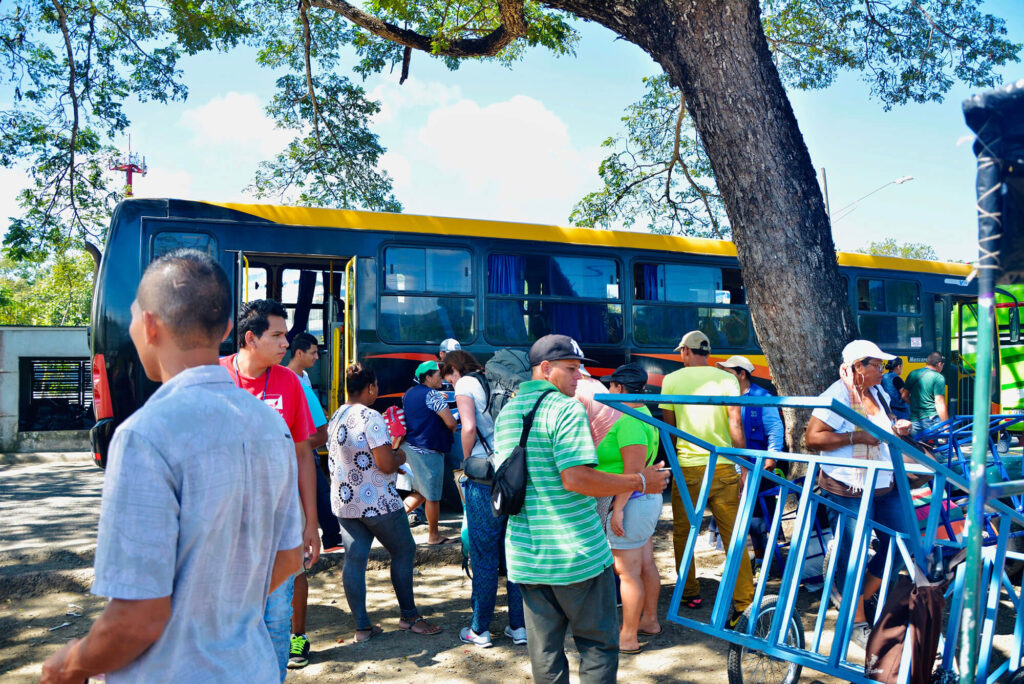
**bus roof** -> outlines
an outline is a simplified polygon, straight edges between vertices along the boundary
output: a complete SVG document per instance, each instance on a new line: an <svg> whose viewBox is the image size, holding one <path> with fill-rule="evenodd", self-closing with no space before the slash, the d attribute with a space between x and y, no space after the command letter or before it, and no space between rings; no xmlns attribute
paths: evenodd
<svg viewBox="0 0 1024 684"><path fill-rule="evenodd" d="M663 235L647 233L564 227L560 226L379 212L285 206L281 205L207 202L212 205L251 215L277 224L479 237L555 242L572 244L655 250L735 257L737 249L731 241ZM842 266L967 276L973 268L970 264L888 257L856 253L838 252L838 262Z"/></svg>

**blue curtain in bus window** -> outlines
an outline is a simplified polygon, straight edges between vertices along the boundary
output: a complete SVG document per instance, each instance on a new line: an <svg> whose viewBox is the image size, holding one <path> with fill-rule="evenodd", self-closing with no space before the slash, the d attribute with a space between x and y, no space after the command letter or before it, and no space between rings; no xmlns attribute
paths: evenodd
<svg viewBox="0 0 1024 684"><path fill-rule="evenodd" d="M651 301L660 301L659 290L658 266L654 264L640 264L642 289L640 299Z"/></svg>
<svg viewBox="0 0 1024 684"><path fill-rule="evenodd" d="M300 274L296 304L294 312L294 322L286 337L290 343L298 333L306 331L309 321L309 316L316 287L317 272L304 270Z"/></svg>
<svg viewBox="0 0 1024 684"><path fill-rule="evenodd" d="M522 295L524 290L525 258L517 255L491 254L488 259L488 293L502 295ZM527 333L524 320L525 310L521 302L511 302L505 301L499 306L488 307L488 326L493 330L502 330L501 339L510 339L527 340Z"/></svg>
<svg viewBox="0 0 1024 684"><path fill-rule="evenodd" d="M552 333L567 335L582 344L591 343L608 343L607 308L573 303L562 303L554 302L550 304ZM576 286L564 272L558 258L549 258L548 279L552 294L563 296L593 296L598 293L589 291L583 280ZM577 265L581 260L567 260L567 266Z"/></svg>

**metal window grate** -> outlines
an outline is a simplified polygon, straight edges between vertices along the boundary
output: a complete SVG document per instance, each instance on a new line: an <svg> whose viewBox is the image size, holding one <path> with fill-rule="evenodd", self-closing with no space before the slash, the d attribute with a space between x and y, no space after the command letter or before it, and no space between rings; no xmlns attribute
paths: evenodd
<svg viewBox="0 0 1024 684"><path fill-rule="evenodd" d="M92 410L91 363L89 358L20 358L19 363L19 384L20 388L19 415L19 431L77 430L89 428L94 422Z"/></svg>

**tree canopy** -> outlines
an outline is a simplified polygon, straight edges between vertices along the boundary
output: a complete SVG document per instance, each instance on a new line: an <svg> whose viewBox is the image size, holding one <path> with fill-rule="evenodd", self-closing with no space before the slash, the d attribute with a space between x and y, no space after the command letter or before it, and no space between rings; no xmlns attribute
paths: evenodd
<svg viewBox="0 0 1024 684"><path fill-rule="evenodd" d="M23 213L11 220L4 242L6 254L16 260L36 260L85 243L100 245L114 204L123 192L105 171L117 152L113 142L131 126L123 105L130 98L159 104L187 98L188 89L178 65L181 56L248 45L258 48L260 66L287 68L292 73L278 81L278 93L268 110L280 126L296 133L295 139L275 158L264 163L253 182L254 191L262 196L283 195L296 202L347 208L400 210L388 176L376 167L383 149L366 124L377 106L365 98L365 91L338 72L338 47L357 38L345 21L332 12L308 18L305 8L283 0L133 3L120 0L20 0L0 6L0 58L6 70L6 97L0 97L0 166L26 168L28 183L17 198ZM316 160L309 160L312 141L323 150Z"/></svg>
<svg viewBox="0 0 1024 684"><path fill-rule="evenodd" d="M870 242L866 247L857 250L857 252L879 256L890 256L913 259L932 260L940 260L933 246L924 243L900 242L893 238L887 238L883 240Z"/></svg>

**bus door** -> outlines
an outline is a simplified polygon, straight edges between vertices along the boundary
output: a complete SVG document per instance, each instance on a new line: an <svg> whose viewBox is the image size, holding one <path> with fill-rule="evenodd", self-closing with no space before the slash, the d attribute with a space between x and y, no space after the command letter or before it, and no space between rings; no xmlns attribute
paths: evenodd
<svg viewBox="0 0 1024 684"><path fill-rule="evenodd" d="M357 257L352 257L345 265L340 281L342 290L340 298L332 299L332 303L340 306L340 310L333 313L329 330L330 368L330 381L331 391L328 405L331 416L338 407L342 398L348 401L348 394L345 385L345 369L356 361L358 357L356 347L357 332L356 278Z"/></svg>
<svg viewBox="0 0 1024 684"><path fill-rule="evenodd" d="M235 257L236 263L235 286L237 311L244 302L267 298L280 302L286 310L289 339L301 332L307 332L317 338L320 359L308 372L310 381L322 404L332 413L338 407L339 385L338 363L343 363L342 354L335 351L334 338L345 330L346 290L344 267L349 258L280 254L272 254L238 251ZM242 342L235 334L236 347Z"/></svg>
<svg viewBox="0 0 1024 684"><path fill-rule="evenodd" d="M953 340L953 351L948 358L947 368L956 373L957 403L950 402L950 414L954 415L971 413L974 400L973 393L975 385L977 358L977 298L965 298L955 297L952 322ZM997 379L1000 366L1001 347L999 335L993 335L992 371ZM990 403L994 405L990 410L994 413L999 411L1000 395L999 382L992 382Z"/></svg>

